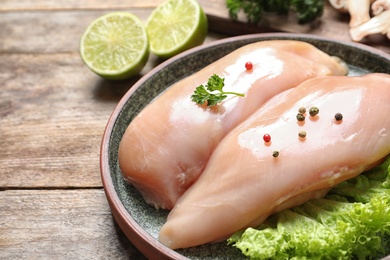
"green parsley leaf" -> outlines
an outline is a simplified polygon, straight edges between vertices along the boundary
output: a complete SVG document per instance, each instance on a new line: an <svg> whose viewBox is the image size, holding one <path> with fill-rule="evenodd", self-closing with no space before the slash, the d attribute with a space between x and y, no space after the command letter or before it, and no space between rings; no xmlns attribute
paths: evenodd
<svg viewBox="0 0 390 260"><path fill-rule="evenodd" d="M207 85L207 90L212 91L218 91L222 92L222 90L225 84L224 83L224 78L222 78L215 74L213 74L209 79Z"/></svg>
<svg viewBox="0 0 390 260"><path fill-rule="evenodd" d="M225 92L223 91L223 87L225 86L224 82L224 78L222 78L215 74L213 74L208 80L206 86L202 85L198 86L195 90L193 94L191 96L191 100L196 103L202 105L207 102L207 106L214 106L223 101L227 96L229 94L235 95L243 97L245 96L244 94L233 92Z"/></svg>
<svg viewBox="0 0 390 260"><path fill-rule="evenodd" d="M290 10L295 11L297 18L299 24L303 24L312 22L316 19L322 16L325 4L325 0L226 0L226 6L228 10L230 17L234 20L238 20L238 16L241 12L245 15L248 22L251 23L258 24L266 13L272 13L287 16Z"/></svg>

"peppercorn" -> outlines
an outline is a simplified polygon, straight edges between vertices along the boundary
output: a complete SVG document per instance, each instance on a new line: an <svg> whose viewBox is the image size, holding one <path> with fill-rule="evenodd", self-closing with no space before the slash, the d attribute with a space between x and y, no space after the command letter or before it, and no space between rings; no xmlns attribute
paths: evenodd
<svg viewBox="0 0 390 260"><path fill-rule="evenodd" d="M298 113L296 117L298 121L302 122L303 121L305 120L305 116L301 113Z"/></svg>
<svg viewBox="0 0 390 260"><path fill-rule="evenodd" d="M306 136L306 132L304 131L300 131L298 134L300 138L305 138Z"/></svg>
<svg viewBox="0 0 390 260"><path fill-rule="evenodd" d="M306 113L306 108L304 107L300 107L298 111L298 112L302 114Z"/></svg>
<svg viewBox="0 0 390 260"><path fill-rule="evenodd" d="M275 158L279 156L279 151L273 151L273 152L272 156L275 157Z"/></svg>
<svg viewBox="0 0 390 260"><path fill-rule="evenodd" d="M314 117L315 116L319 113L319 109L316 107L311 107L309 110L309 112L310 116Z"/></svg>
<svg viewBox="0 0 390 260"><path fill-rule="evenodd" d="M340 113L336 113L335 116L334 115L336 121L341 121L343 119L343 115Z"/></svg>
<svg viewBox="0 0 390 260"><path fill-rule="evenodd" d="M265 134L263 137L264 142L268 143L269 142L271 141L271 136L269 134Z"/></svg>

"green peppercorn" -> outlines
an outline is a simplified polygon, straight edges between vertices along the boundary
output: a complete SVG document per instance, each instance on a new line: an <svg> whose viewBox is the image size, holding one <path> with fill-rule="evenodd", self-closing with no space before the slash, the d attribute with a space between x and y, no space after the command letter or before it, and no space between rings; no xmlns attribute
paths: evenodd
<svg viewBox="0 0 390 260"><path fill-rule="evenodd" d="M336 121L341 121L343 119L343 115L340 113L336 113L335 116L334 115Z"/></svg>
<svg viewBox="0 0 390 260"><path fill-rule="evenodd" d="M300 138L305 138L307 133L304 131L300 131L298 134Z"/></svg>
<svg viewBox="0 0 390 260"><path fill-rule="evenodd" d="M273 152L272 156L275 157L275 158L279 156L279 151L273 151Z"/></svg>
<svg viewBox="0 0 390 260"><path fill-rule="evenodd" d="M309 110L309 112L310 116L314 117L315 116L319 113L319 109L316 107L311 107Z"/></svg>
<svg viewBox="0 0 390 260"><path fill-rule="evenodd" d="M296 117L298 121L302 122L303 121L305 120L305 116L301 113L298 113Z"/></svg>
<svg viewBox="0 0 390 260"><path fill-rule="evenodd" d="M304 107L300 107L298 111L300 111L298 112L302 114L306 113L306 108Z"/></svg>

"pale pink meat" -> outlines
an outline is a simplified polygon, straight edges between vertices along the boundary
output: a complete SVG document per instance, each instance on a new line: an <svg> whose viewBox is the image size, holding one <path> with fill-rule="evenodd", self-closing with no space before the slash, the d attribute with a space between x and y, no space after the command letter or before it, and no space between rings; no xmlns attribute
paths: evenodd
<svg viewBox="0 0 390 260"><path fill-rule="evenodd" d="M297 87L277 95L229 133L220 143L211 156L206 168L197 180L178 201L160 232L159 238L161 242L171 248L186 248L222 239L243 228L260 224L269 215L282 209L300 204L309 199L322 196L333 186L344 180L351 178L370 168L390 153L390 76L386 74L372 74L360 77L334 76L323 77L309 80ZM319 107L319 114L312 118L307 111L305 122L298 122L296 116L300 107L305 107L308 111L312 106ZM271 142L266 144L263 140L264 133L271 135ZM337 112L343 115L342 121L337 121L334 116ZM302 138L297 135L301 131L306 131L306 137ZM279 157L273 157L273 151L279 151Z"/></svg>
<svg viewBox="0 0 390 260"><path fill-rule="evenodd" d="M131 123L127 129L121 141L118 154L120 167L125 179L139 190L147 202L158 208L171 209L176 201L189 186L196 180L204 168L212 152L221 139L234 127L246 118L273 96L310 78L326 75L345 75L347 71L343 63L307 43L296 41L266 41L248 45L239 49L175 84L142 111ZM191 101L190 97L193 93L196 87L207 82L208 78L214 74L225 78L225 91L233 91L246 94L245 98L230 96L220 104L214 107L200 106ZM248 71L244 66L247 61L253 62L253 69Z"/></svg>

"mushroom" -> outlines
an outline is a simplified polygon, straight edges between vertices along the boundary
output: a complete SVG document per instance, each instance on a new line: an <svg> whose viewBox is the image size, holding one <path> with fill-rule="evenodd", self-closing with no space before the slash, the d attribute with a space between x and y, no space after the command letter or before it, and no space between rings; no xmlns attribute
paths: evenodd
<svg viewBox="0 0 390 260"><path fill-rule="evenodd" d="M390 0L329 0L329 3L337 10L344 13L348 12L350 14L349 31L352 41L361 41L365 37L372 34L385 34L390 40ZM373 17L370 16L370 10L372 13Z"/></svg>
<svg viewBox="0 0 390 260"><path fill-rule="evenodd" d="M344 13L348 13L348 11L347 0L329 0L329 2L332 6L334 8L340 12Z"/></svg>
<svg viewBox="0 0 390 260"><path fill-rule="evenodd" d="M378 15L384 11L390 9L390 0L377 0L372 4L371 9L374 16Z"/></svg>
<svg viewBox="0 0 390 260"><path fill-rule="evenodd" d="M350 19L349 25L350 27L354 27L364 23L370 20L370 7L371 3L375 0L329 0L329 2L332 6L334 8L339 11L344 13L348 12L349 13L351 18Z"/></svg>
<svg viewBox="0 0 390 260"><path fill-rule="evenodd" d="M365 37L372 34L379 34L377 33L385 34L390 40L390 9L381 12L380 14L373 17L368 21L358 26L351 28L350 29L350 33L352 40L356 41L360 41L361 40Z"/></svg>

